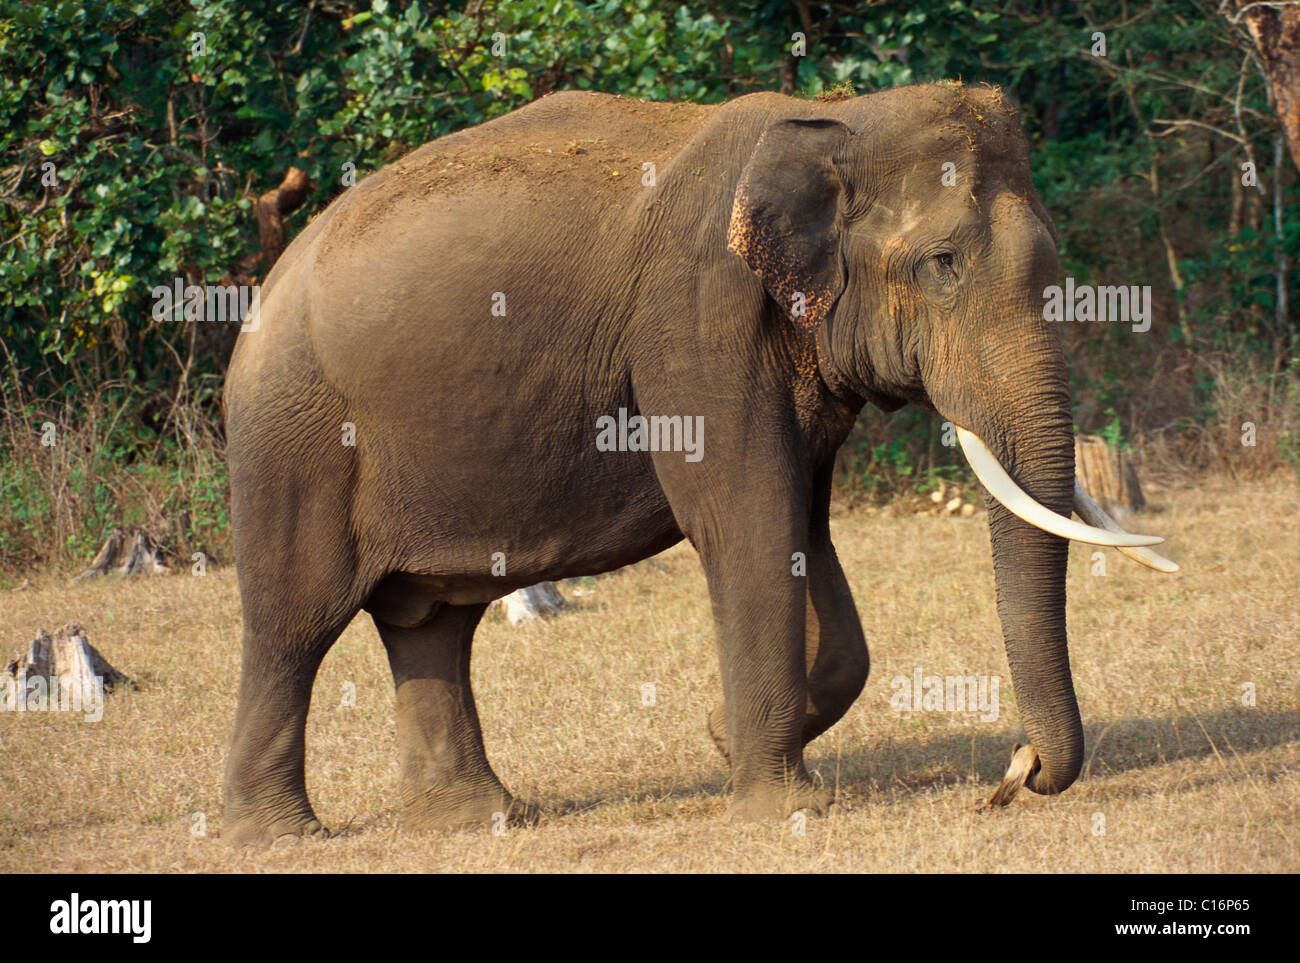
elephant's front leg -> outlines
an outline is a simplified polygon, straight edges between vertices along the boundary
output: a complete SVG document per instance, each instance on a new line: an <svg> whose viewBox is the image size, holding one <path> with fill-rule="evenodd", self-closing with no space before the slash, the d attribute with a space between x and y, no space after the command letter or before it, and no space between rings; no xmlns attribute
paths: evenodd
<svg viewBox="0 0 1300 963"><path fill-rule="evenodd" d="M807 702L802 737L805 746L837 722L861 693L869 673L869 656L858 613L829 534L829 509L831 471L829 467L818 473L814 480L810 530L804 559L805 601L805 666L807 673ZM708 717L709 732L725 758L729 758L724 705L717 705ZM791 573L800 572L799 559L791 559Z"/></svg>
<svg viewBox="0 0 1300 963"><path fill-rule="evenodd" d="M702 546L701 554L709 584L717 630L725 704L725 721L735 797L727 815L732 819L781 818L801 808L823 813L832 802L832 792L812 785L802 755L808 696L808 680L805 667L805 580L791 573L790 559L797 543L791 526L756 521L759 511L734 517L730 536L713 548Z"/></svg>
<svg viewBox="0 0 1300 963"><path fill-rule="evenodd" d="M805 664L807 675L807 701L801 741L805 746L832 726L846 713L863 689L869 672L869 655L859 618L848 584L828 537L820 545L810 546L806 558ZM719 704L709 713L708 731L725 758L730 758L725 720L725 705Z"/></svg>
<svg viewBox="0 0 1300 963"><path fill-rule="evenodd" d="M805 745L827 730L841 718L861 693L869 674L869 656L859 617L846 578L828 536L823 543L809 552L807 598L806 661L808 668L808 701L803 736Z"/></svg>

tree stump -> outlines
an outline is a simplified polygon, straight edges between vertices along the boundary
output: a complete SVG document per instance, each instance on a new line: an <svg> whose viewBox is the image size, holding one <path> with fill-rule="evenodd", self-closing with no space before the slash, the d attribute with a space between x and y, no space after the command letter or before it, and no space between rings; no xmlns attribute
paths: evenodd
<svg viewBox="0 0 1300 963"><path fill-rule="evenodd" d="M1077 435L1075 439L1076 476L1079 483L1112 518L1121 521L1132 514L1143 510L1145 503L1133 457L1129 454L1115 450L1103 437L1095 436Z"/></svg>
<svg viewBox="0 0 1300 963"><path fill-rule="evenodd" d="M84 629L79 624L69 624L52 636L42 629L25 652L9 662L3 670L3 676L14 681L7 687L11 692L27 694L30 690L26 680L37 678L46 679L46 693L52 707L62 701L81 706L93 706L98 700L96 679L102 681L102 692L108 692L118 686L135 687L135 683L116 669L89 643Z"/></svg>
<svg viewBox="0 0 1300 963"><path fill-rule="evenodd" d="M500 600L507 618L511 624L518 624L528 620L555 615L569 607L569 603L563 598L554 582L548 581L518 590Z"/></svg>
<svg viewBox="0 0 1300 963"><path fill-rule="evenodd" d="M78 580L93 576L103 576L113 571L123 576L141 574L152 575L171 574L171 569L166 560L166 551L161 544L161 540L146 530L137 528L125 528L112 531L88 568L74 578Z"/></svg>

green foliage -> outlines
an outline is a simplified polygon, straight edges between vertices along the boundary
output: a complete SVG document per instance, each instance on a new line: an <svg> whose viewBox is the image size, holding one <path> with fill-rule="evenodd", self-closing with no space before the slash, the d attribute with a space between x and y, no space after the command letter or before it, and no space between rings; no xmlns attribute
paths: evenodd
<svg viewBox="0 0 1300 963"><path fill-rule="evenodd" d="M86 563L114 527L139 525L161 535L182 559L197 550L218 561L229 557L227 529L229 520L226 466L219 446L209 436L189 434L183 444L151 425L150 400L141 389L108 387L89 398L39 401L24 397L7 378L0 380L0 429L8 440L0 464L0 572L44 565L63 567Z"/></svg>
<svg viewBox="0 0 1300 963"><path fill-rule="evenodd" d="M941 444L945 434L943 416L908 406L889 417L868 409L860 419L839 454L836 467L836 486L842 499L879 503L906 492L926 493L954 481L967 486L973 477L956 447ZM949 429L947 435L955 442L955 437Z"/></svg>
<svg viewBox="0 0 1300 963"><path fill-rule="evenodd" d="M1100 437L1104 438L1110 447L1118 451L1126 450L1130 447L1126 440L1121 420L1114 412L1114 408L1107 408L1105 413L1112 417L1097 433Z"/></svg>
<svg viewBox="0 0 1300 963"><path fill-rule="evenodd" d="M737 0L704 6L657 0L372 0L307 4L287 0L0 0L0 332L10 373L30 403L81 410L74 423L92 424L91 401L104 385L129 385L141 402L120 414L156 432L150 457L219 485L219 472L186 452L199 432L220 453L217 389L231 339L151 317L152 289L159 284L256 280L264 274L253 203L295 164L311 175L314 192L287 225L291 235L342 190L349 170L358 178L432 138L499 116L553 89L580 88L644 98L716 102L755 90L780 89L805 97L955 79L1000 83L1017 104L1031 142L1035 182L1056 222L1064 270L1081 283L1151 284L1158 320L1150 335L1134 337L1119 326L1084 326L1067 332L1077 423L1131 441L1170 425L1222 423L1224 373L1204 370L1198 354L1211 351L1275 378L1296 356L1300 212L1291 165L1272 167L1277 126L1248 36L1207 0L1043 4L1014 0L918 0L908 5ZM913 487L957 462L934 447L937 425L899 413L884 429L855 434L853 459L887 489ZM184 487L195 525L219 526L221 490ZM38 526L47 505L14 502L19 484L10 465L5 498L22 525ZM1287 259L1291 313L1276 311L1278 258ZM1240 188L1241 163L1255 162L1260 187ZM1281 178L1282 231L1274 228L1271 192ZM101 528L110 510L87 508L86 525ZM1091 52L1097 31L1106 35L1107 56ZM798 33L807 55L790 56ZM86 463L87 480L108 463Z"/></svg>

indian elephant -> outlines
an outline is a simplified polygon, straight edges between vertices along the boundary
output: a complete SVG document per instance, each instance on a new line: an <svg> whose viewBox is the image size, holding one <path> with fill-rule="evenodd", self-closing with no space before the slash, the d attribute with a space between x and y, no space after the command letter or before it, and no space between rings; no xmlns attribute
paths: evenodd
<svg viewBox="0 0 1300 963"><path fill-rule="evenodd" d="M270 273L233 356L224 392L237 574L243 606L242 680L225 785L225 835L241 843L323 832L305 792L304 730L315 674L325 653L359 609L369 612L387 651L395 685L404 821L422 829L534 818L502 785L486 757L469 677L473 633L488 603L524 585L616 569L688 539L702 560L714 615L724 701L709 723L732 768L732 818L779 817L833 802L805 770L803 747L842 717L865 685L868 647L827 527L833 458L867 401L889 412L911 401L951 421L986 488L998 608L1019 708L1031 742L1007 779L1042 794L1060 793L1078 776L1084 743L1067 654L1064 590L1068 537L1125 548L1157 567L1173 567L1145 548L1161 539L1124 533L1085 503L1091 525L1069 519L1075 501L1071 411L1059 327L1043 318L1043 291L1059 274L1054 227L1031 182L1028 143L1004 94L983 85L935 84L821 102L761 92L715 106L654 103L584 92L555 93L491 122L435 140L348 189L301 232Z"/></svg>

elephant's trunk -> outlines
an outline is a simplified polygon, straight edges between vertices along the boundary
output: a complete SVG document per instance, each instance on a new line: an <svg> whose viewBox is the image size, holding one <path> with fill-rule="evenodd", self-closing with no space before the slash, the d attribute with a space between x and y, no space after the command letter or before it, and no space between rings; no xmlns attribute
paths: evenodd
<svg viewBox="0 0 1300 963"><path fill-rule="evenodd" d="M1062 791L1077 777L1081 760L1082 734L1070 675L1064 623L1064 570L1068 539L1113 546L1146 566L1165 572L1178 571L1178 566L1144 546L1162 541L1158 537L1130 534L1111 519L1075 481L1070 499L1084 522L1076 522L1058 512L1018 484L978 436L959 427L961 447L989 492L990 522L999 604L1015 691L1033 743L1023 749L1018 744L1009 771L989 804L1006 805L1022 784L1045 795ZM1045 479L1046 491L1060 499L1061 479L1073 477L1073 445L1058 441L1041 444L1045 434L1034 447L1029 475Z"/></svg>
<svg viewBox="0 0 1300 963"><path fill-rule="evenodd" d="M981 383L995 386L973 405L953 399L940 409L954 410L963 450L988 490L989 523L999 611L1014 690L1023 723L1033 746L1017 752L1011 771L993 801L1005 804L1022 784L1041 794L1057 794L1071 785L1082 769L1083 733L1070 670L1065 616L1068 537L1114 544L1112 533L1070 521L1074 492L1074 456L1073 429L1063 361L1056 344L1046 341L986 347L1002 357L981 359L1002 378L984 377ZM959 419L963 413L971 419L964 426Z"/></svg>
<svg viewBox="0 0 1300 963"><path fill-rule="evenodd" d="M997 589L997 602L1014 689L1022 720L1038 760L1022 761L1022 772L1010 771L996 802L1009 802L1019 781L1037 793L1055 794L1069 787L1080 773L1083 754L1083 732L1070 669L1065 618L1065 576L1068 541L1023 522L990 496L989 521ZM1073 472L1073 446L1064 457L1068 464L1068 478ZM1023 482L1032 491L1032 482Z"/></svg>
<svg viewBox="0 0 1300 963"><path fill-rule="evenodd" d="M989 803L1005 805L1022 785L1042 795L1063 792L1079 776L1083 757L1083 732L1070 669L1065 616L1068 539L1113 547L1147 566L1170 573L1178 566L1150 550L1163 539L1126 532L1075 485L1074 439L1066 370L1058 330L1043 322L1033 293L1044 288L1035 281L1021 300L1005 303L1004 310L1020 322L995 329L985 314L979 339L973 343L942 329L922 371L922 382L933 405L957 426L957 437L974 471L988 490L989 523L999 611L1014 689L1023 723L1032 745L1017 748L1005 779ZM1069 517L1076 507L1083 521Z"/></svg>

